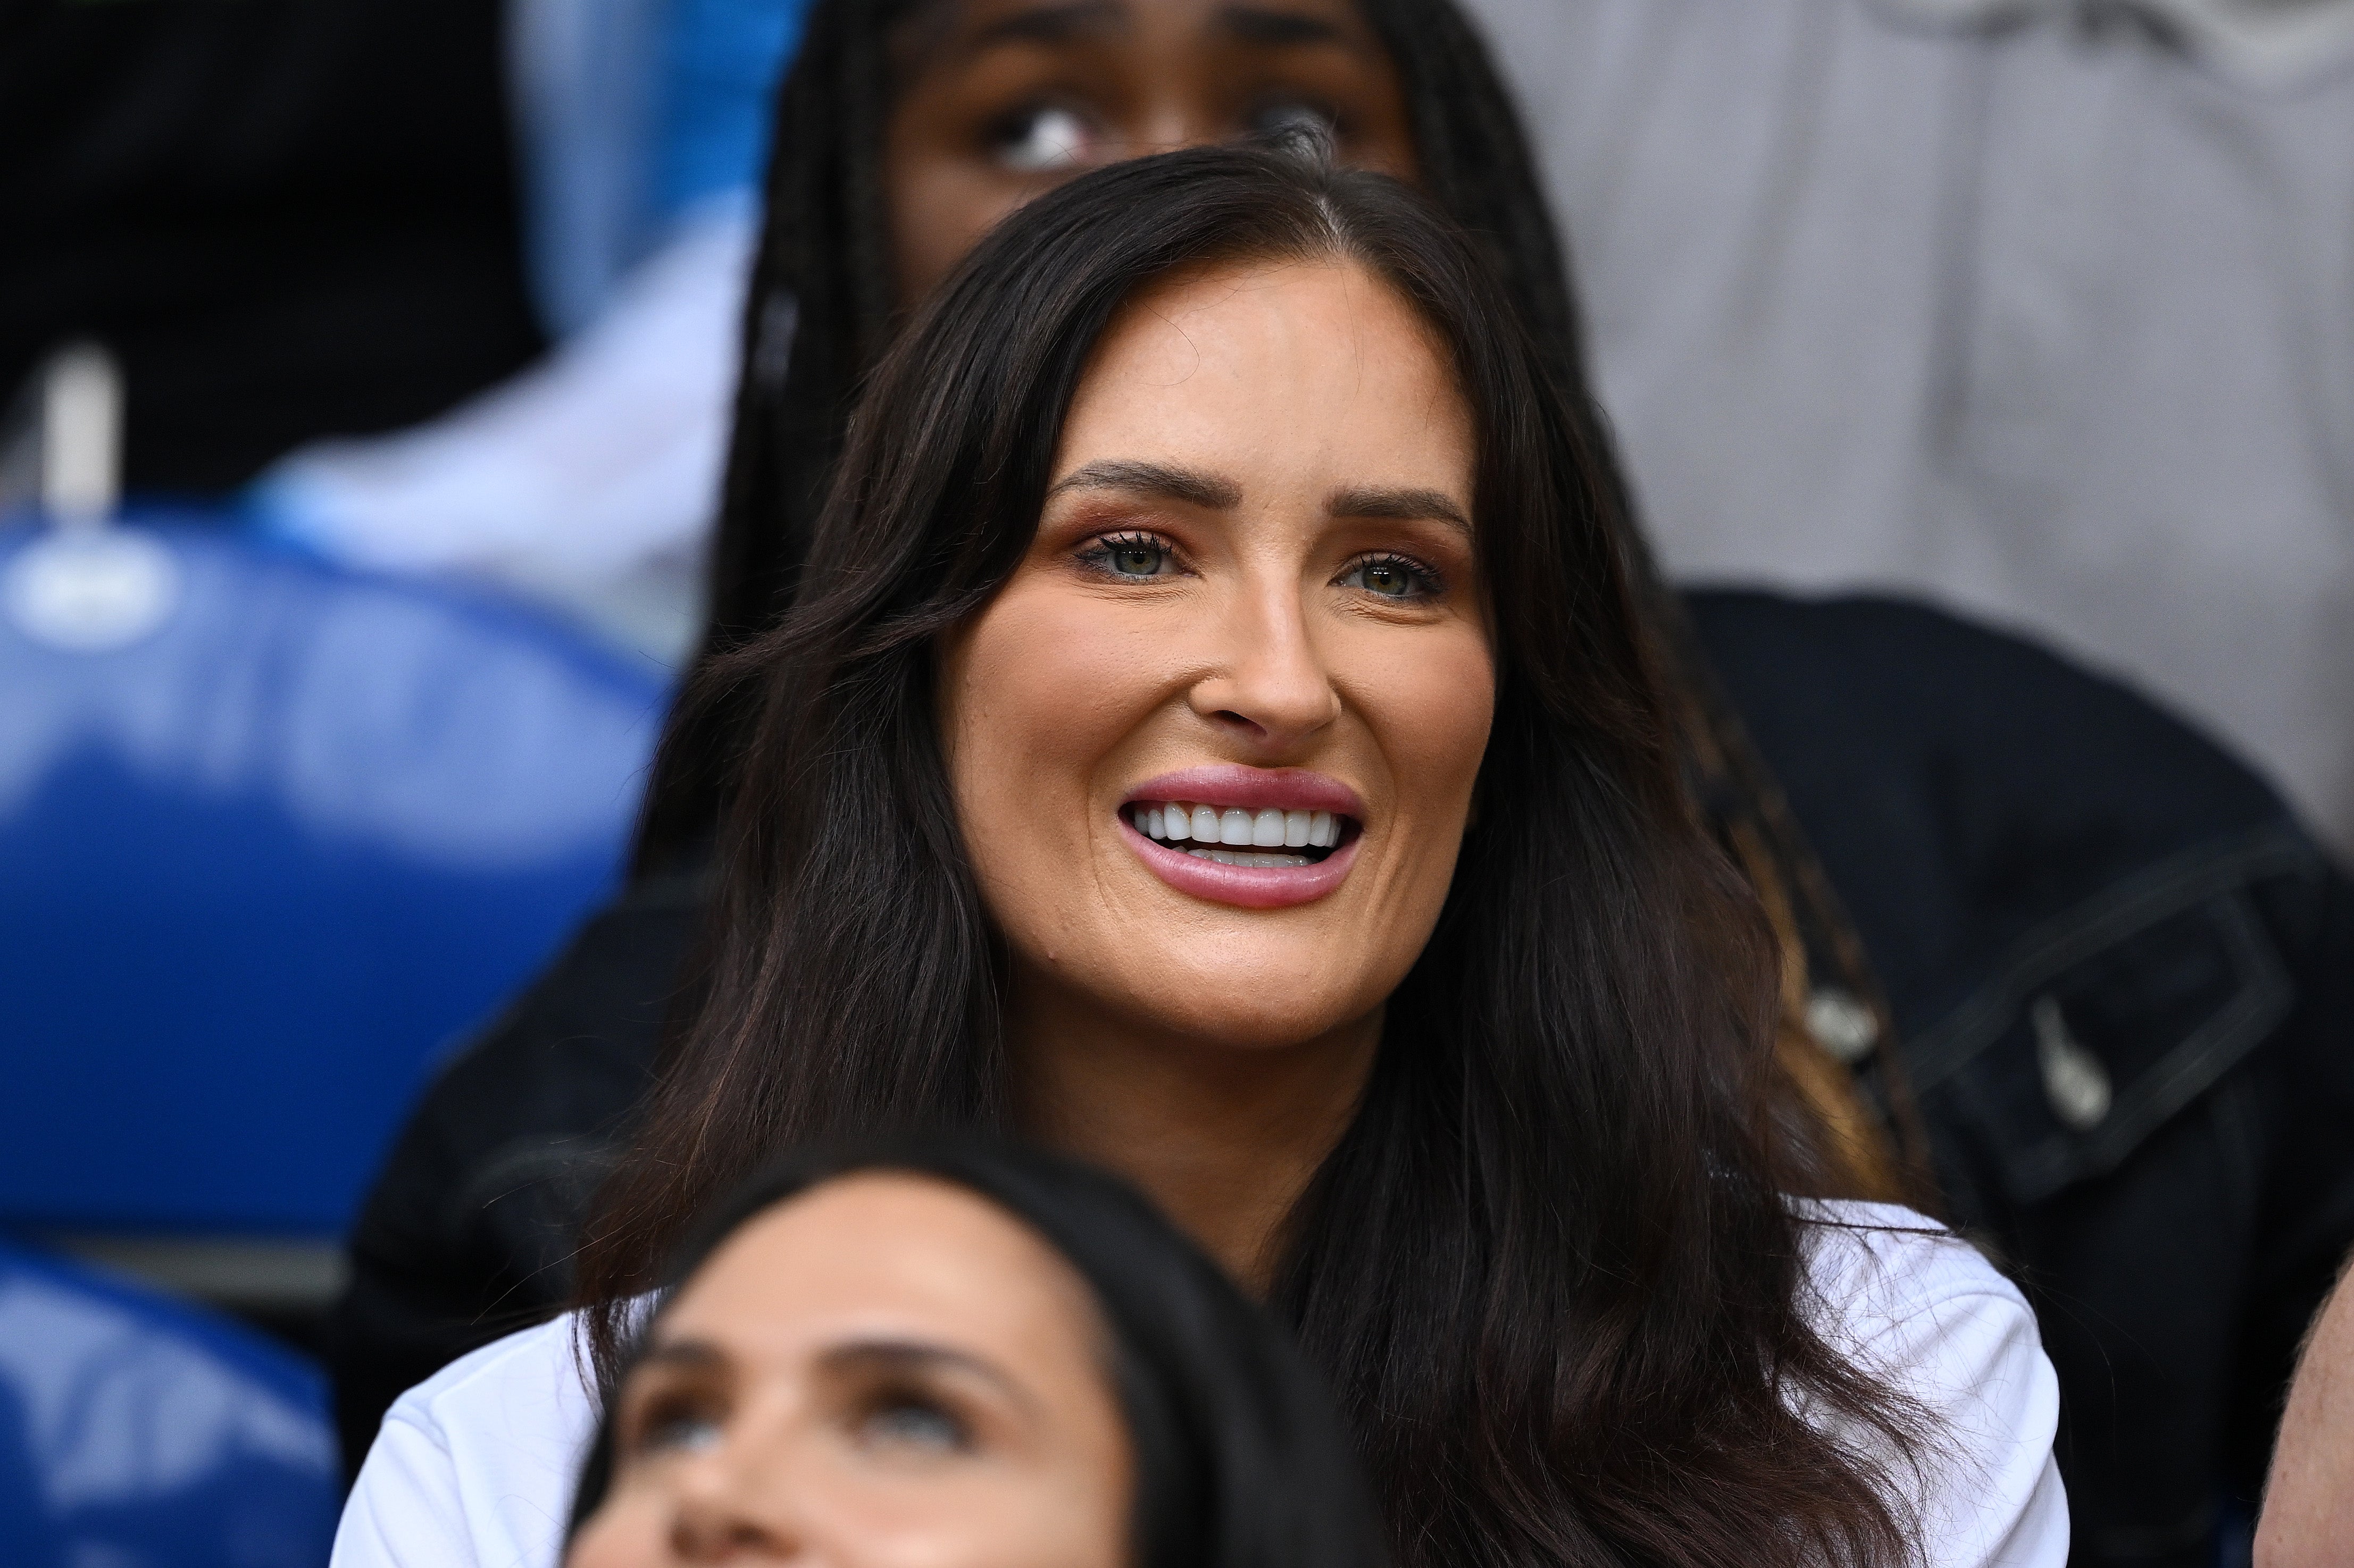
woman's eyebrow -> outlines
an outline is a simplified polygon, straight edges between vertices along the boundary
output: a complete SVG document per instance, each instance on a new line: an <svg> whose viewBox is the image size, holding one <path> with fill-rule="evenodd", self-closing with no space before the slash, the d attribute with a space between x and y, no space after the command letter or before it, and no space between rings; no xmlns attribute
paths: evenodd
<svg viewBox="0 0 2354 1568"><path fill-rule="evenodd" d="M1333 493L1327 502L1328 514L1335 517L1440 521L1468 536L1473 533L1468 518L1447 495L1432 489L1373 487L1345 489Z"/></svg>
<svg viewBox="0 0 2354 1568"><path fill-rule="evenodd" d="M965 1374L991 1384L1012 1402L1034 1411L1034 1401L1015 1382L987 1361L963 1351L920 1340L862 1340L835 1346L820 1354L819 1364L826 1372L916 1376L946 1372Z"/></svg>
<svg viewBox="0 0 2354 1568"><path fill-rule="evenodd" d="M1241 504L1242 488L1231 480L1214 474L1143 461L1105 460L1083 465L1052 486L1049 495L1077 490L1109 490L1171 500L1211 510L1228 510Z"/></svg>
<svg viewBox="0 0 2354 1568"><path fill-rule="evenodd" d="M1338 25L1330 19L1306 13L1246 5L1229 5L1217 11L1214 26L1243 42L1264 47L1295 47L1311 45L1348 45L1353 42Z"/></svg>
<svg viewBox="0 0 2354 1568"><path fill-rule="evenodd" d="M684 1367L696 1369L714 1367L724 1364L726 1359L723 1351L709 1341L690 1338L665 1341L649 1347L637 1362L637 1366Z"/></svg>
<svg viewBox="0 0 2354 1568"><path fill-rule="evenodd" d="M1027 7L983 25L960 42L961 52L971 54L1006 43L1060 44L1083 36L1126 31L1130 20L1118 0L1070 0L1066 3Z"/></svg>

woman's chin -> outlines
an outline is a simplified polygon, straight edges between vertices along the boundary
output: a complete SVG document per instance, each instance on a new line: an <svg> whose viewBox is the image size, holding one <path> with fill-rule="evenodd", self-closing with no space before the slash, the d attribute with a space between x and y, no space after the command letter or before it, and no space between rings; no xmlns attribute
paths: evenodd
<svg viewBox="0 0 2354 1568"><path fill-rule="evenodd" d="M1098 991L1098 1001L1116 1013L1147 1023L1151 1033L1183 1041L1207 1054L1252 1054L1287 1050L1331 1036L1378 1012L1388 986L1380 978L1356 974L1344 956L1322 945L1278 944L1225 964L1214 961L1218 945L1212 942L1199 960L1166 964L1149 978L1128 975L1112 992ZM1303 984L1303 975L1327 976L1322 984Z"/></svg>

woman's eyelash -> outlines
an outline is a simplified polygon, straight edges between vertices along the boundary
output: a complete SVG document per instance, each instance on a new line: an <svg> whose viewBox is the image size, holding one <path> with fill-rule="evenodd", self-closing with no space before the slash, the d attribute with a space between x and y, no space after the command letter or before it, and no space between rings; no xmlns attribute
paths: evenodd
<svg viewBox="0 0 2354 1568"><path fill-rule="evenodd" d="M1180 564L1174 545L1163 536L1145 531L1127 531L1093 536L1076 554L1080 560L1103 575L1133 582L1168 575L1162 568L1180 568Z"/></svg>
<svg viewBox="0 0 2354 1568"><path fill-rule="evenodd" d="M865 1402L858 1421L862 1436L871 1444L941 1453L963 1452L972 1447L973 1435L970 1424L947 1403L919 1390L883 1390Z"/></svg>
<svg viewBox="0 0 2354 1568"><path fill-rule="evenodd" d="M650 1400L636 1422L629 1449L640 1453L700 1450L716 1440L721 1419L705 1400L673 1395Z"/></svg>
<svg viewBox="0 0 2354 1568"><path fill-rule="evenodd" d="M1132 530L1093 536L1076 553L1076 558L1102 576L1138 583L1167 576L1183 569L1172 542L1151 532ZM1373 551L1352 558L1335 580L1379 597L1401 601L1431 599L1446 591L1445 574L1423 560L1394 551Z"/></svg>
<svg viewBox="0 0 2354 1568"><path fill-rule="evenodd" d="M1336 580L1353 585L1378 597L1399 599L1427 599L1445 592L1446 577L1437 568L1419 559L1393 551L1376 551L1362 555L1350 561ZM1398 591L1386 585L1385 577L1404 579L1398 586L1409 591Z"/></svg>

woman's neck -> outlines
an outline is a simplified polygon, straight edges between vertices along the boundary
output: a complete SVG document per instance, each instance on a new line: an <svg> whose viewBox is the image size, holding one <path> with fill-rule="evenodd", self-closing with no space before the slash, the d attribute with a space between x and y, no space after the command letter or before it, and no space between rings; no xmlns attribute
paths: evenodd
<svg viewBox="0 0 2354 1568"><path fill-rule="evenodd" d="M1120 1023L1067 992L1015 980L1007 1022L1020 1121L1030 1136L1134 1181L1252 1294L1266 1295L1279 1262L1283 1221L1353 1116L1379 1044L1380 1012L1296 1045L1237 1044Z"/></svg>

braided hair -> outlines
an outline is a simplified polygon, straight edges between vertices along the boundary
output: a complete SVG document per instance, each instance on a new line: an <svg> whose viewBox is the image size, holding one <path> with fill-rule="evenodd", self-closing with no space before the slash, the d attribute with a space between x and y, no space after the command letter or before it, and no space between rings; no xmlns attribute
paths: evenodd
<svg viewBox="0 0 2354 1568"><path fill-rule="evenodd" d="M779 101L764 233L746 306L744 362L709 585L709 614L698 663L705 668L774 623L791 594L862 379L881 355L901 308L893 292L881 149L892 104L891 32L923 0L819 0ZM1766 768L1719 688L1681 606L1630 520L1620 539L1666 683L1677 694L1687 774L1697 808L1762 898L1783 955L1777 1058L1796 1095L1796 1135L1819 1145L1844 1195L1933 1204L1925 1143L1889 1050L1890 1016L1860 941ZM1559 385L1575 397L1589 397L1567 266L1510 97L1472 26L1447 0L1356 0L1400 75L1423 188L1473 235L1501 279ZM640 876L685 869L707 853L749 717L746 696L697 681L670 721L642 821L635 863ZM1620 520L1634 516L1621 475L1606 462Z"/></svg>

